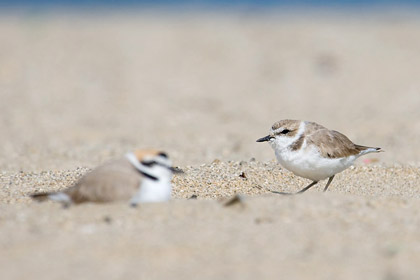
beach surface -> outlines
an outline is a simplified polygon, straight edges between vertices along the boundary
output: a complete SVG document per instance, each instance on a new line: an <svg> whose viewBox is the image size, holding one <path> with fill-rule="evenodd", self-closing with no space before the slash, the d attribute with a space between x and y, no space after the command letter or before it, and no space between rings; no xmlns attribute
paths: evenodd
<svg viewBox="0 0 420 280"><path fill-rule="evenodd" d="M391 280L420 278L420 81L420 18L409 12L353 15L342 13L176 13L142 10L129 12L65 13L0 13L0 132L0 279L7 279L304 279L372 279ZM28 198L30 193L63 190L98 165L136 148L162 148L185 173L173 177L173 200L167 203L146 204L132 209L127 203L87 204L65 208L53 202L37 203ZM385 152L362 157L352 167L337 175L326 193L321 192L326 182L321 182L302 195L281 195L274 192L294 193L311 182L297 177L277 164L271 146L255 141L266 135L274 122L286 118L314 121L345 134L357 144L384 148Z"/></svg>

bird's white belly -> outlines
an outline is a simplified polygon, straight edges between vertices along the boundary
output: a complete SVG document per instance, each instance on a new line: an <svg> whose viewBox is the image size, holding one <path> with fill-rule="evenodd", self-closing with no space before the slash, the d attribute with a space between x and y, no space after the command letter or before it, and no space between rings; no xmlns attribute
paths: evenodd
<svg viewBox="0 0 420 280"><path fill-rule="evenodd" d="M301 149L297 151L292 151L288 149L285 149L279 152L276 152L276 156L280 164L285 168L297 175L315 181L323 180L332 176L348 168L354 161L357 157L353 156L346 158L324 158L320 156L319 152L314 149Z"/></svg>
<svg viewBox="0 0 420 280"><path fill-rule="evenodd" d="M169 181L162 180L158 182L150 182L147 181L142 184L139 190L132 198L130 202L131 204L135 204L149 202L157 202L168 201L171 196L171 182Z"/></svg>

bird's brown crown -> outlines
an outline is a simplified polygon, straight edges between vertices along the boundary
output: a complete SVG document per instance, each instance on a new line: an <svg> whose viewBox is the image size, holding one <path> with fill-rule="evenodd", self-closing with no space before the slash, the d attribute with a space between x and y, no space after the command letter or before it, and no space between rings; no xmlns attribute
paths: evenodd
<svg viewBox="0 0 420 280"><path fill-rule="evenodd" d="M140 149L142 150L138 150L134 151L134 154L138 160L140 162L145 159L152 158L157 156L160 155L164 157L167 157L166 153L162 152L164 151L153 149Z"/></svg>

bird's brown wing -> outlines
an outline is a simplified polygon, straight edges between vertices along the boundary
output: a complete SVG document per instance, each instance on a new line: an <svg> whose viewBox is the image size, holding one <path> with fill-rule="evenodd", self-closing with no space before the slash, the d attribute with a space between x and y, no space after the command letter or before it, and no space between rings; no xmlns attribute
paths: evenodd
<svg viewBox="0 0 420 280"><path fill-rule="evenodd" d="M324 157L331 158L338 158L347 157L353 155L357 155L363 150L369 148L362 146L356 145L344 135L337 131L325 129L321 129L316 131L310 135L306 139L308 144L316 144L320 147L319 150L320 154Z"/></svg>
<svg viewBox="0 0 420 280"><path fill-rule="evenodd" d="M91 202L104 202L119 201L123 200L128 201L135 194L139 187L141 180L141 176L129 162L125 159L122 159L109 162L96 168L82 177L76 184L65 191L65 193L69 195L74 203Z"/></svg>

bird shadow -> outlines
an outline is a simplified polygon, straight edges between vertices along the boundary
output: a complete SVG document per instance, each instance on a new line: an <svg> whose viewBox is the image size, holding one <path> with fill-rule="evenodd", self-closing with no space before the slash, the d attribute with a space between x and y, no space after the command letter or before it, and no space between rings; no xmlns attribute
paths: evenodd
<svg viewBox="0 0 420 280"><path fill-rule="evenodd" d="M270 190L267 191L271 191L269 192L280 195L285 195L289 196L292 195L296 195L300 194L299 192L293 193L286 192L282 192Z"/></svg>

